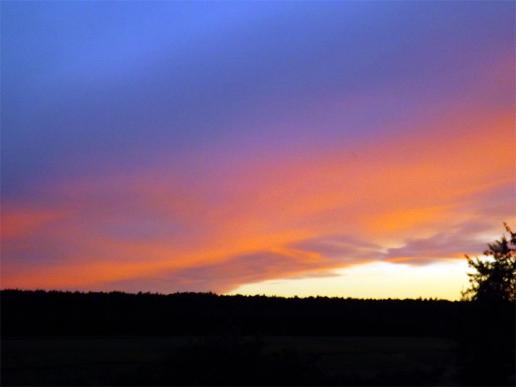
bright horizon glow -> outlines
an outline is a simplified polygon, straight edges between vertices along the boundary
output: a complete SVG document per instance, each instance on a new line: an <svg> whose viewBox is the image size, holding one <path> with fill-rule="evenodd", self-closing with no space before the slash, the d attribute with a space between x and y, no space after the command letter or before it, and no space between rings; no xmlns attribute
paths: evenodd
<svg viewBox="0 0 516 387"><path fill-rule="evenodd" d="M244 285L227 293L229 295L261 295L287 297L301 297L318 296L384 299L391 298L434 298L452 300L460 300L461 292L468 287L467 262L455 260L449 262L432 264L418 267L413 267L408 265L379 262L374 262L345 269L335 270L332 277L277 280L268 280L257 283Z"/></svg>

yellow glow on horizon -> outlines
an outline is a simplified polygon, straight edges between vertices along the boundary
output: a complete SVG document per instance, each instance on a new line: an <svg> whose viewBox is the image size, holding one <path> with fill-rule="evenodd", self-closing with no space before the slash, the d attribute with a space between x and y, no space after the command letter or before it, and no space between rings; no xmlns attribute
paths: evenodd
<svg viewBox="0 0 516 387"><path fill-rule="evenodd" d="M440 263L418 266L380 262L375 262L333 271L334 276L269 280L256 283L243 285L226 294L231 294L279 296L291 297L296 296L302 297L315 296L365 298L383 299L388 298L435 298L453 300L458 300L461 296L461 291L468 287L467 266L466 260L447 260Z"/></svg>

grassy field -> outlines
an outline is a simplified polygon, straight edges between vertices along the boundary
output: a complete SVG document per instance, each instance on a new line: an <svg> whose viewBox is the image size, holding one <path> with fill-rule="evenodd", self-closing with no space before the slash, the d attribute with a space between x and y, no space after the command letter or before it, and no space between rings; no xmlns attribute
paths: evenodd
<svg viewBox="0 0 516 387"><path fill-rule="evenodd" d="M149 384L153 385L192 384L226 384L311 385L323 384L344 385L454 385L456 347L453 341L442 339L415 337L292 337L285 336L263 337L198 337L159 337L11 338L2 340L2 384L7 385L42 385Z"/></svg>

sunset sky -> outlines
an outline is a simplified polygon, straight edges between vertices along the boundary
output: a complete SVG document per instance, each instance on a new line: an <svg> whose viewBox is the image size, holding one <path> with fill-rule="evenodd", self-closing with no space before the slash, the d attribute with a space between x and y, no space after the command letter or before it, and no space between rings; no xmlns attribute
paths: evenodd
<svg viewBox="0 0 516 387"><path fill-rule="evenodd" d="M1 288L148 291L168 293L179 291L212 291L220 293L370 297L433 297L456 299L467 285L465 253L480 254L488 243L502 234L504 220L516 226L515 49L515 1L418 2L402 1L368 2L1 2Z"/></svg>

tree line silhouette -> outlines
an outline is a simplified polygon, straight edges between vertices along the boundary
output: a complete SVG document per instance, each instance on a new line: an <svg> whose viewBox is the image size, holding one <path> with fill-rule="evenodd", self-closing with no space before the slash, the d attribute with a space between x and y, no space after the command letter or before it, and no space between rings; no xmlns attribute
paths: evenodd
<svg viewBox="0 0 516 387"><path fill-rule="evenodd" d="M97 292L82 293L78 292L4 290L0 292L2 332L3 336L52 335L203 335L233 332L243 335L314 335L453 336L464 329L467 316L476 314L475 304L437 300L363 300L325 297L289 298L258 296L222 296L209 293L181 293L166 295L148 293L130 294L118 292L103 293ZM510 316L510 309L502 311Z"/></svg>

